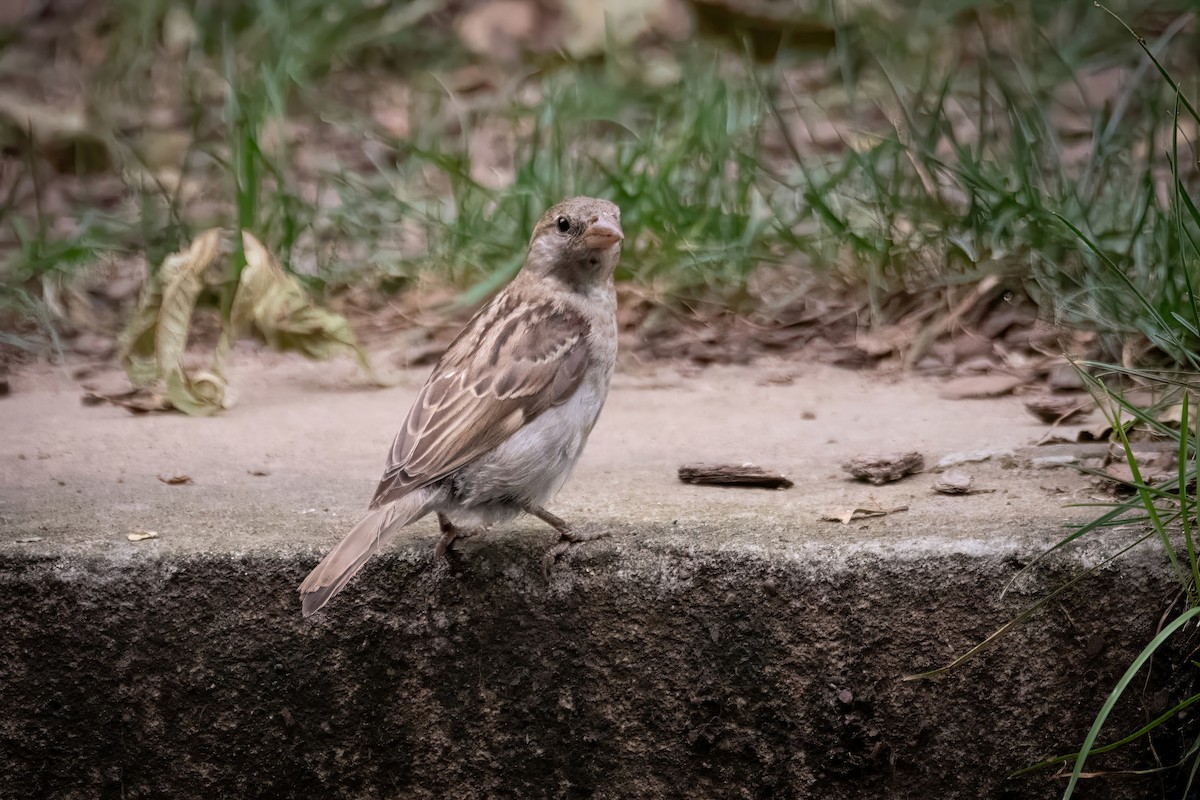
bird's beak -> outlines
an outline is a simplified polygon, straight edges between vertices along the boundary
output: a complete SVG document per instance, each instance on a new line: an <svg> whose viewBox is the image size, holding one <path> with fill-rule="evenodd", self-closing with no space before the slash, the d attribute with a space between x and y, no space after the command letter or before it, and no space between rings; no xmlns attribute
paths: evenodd
<svg viewBox="0 0 1200 800"><path fill-rule="evenodd" d="M597 250L606 250L623 241L624 236L619 224L614 219L602 218L590 223L583 235L583 240L589 248Z"/></svg>

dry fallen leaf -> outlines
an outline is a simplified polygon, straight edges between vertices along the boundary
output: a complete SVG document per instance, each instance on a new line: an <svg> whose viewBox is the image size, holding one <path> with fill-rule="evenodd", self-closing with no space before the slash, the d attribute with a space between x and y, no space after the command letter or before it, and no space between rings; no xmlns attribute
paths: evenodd
<svg viewBox="0 0 1200 800"><path fill-rule="evenodd" d="M296 278L285 273L274 256L251 233L243 231L243 243L246 262L234 300L231 317L234 337L250 330L258 331L272 348L280 351L294 350L314 359L323 360L347 351L352 352L364 370L377 385L387 385L375 372L345 317L316 306Z"/></svg>
<svg viewBox="0 0 1200 800"><path fill-rule="evenodd" d="M1025 399L1024 404L1026 411L1042 422L1051 423L1068 422L1090 411L1093 403L1089 395L1083 394L1060 395L1043 394L1031 396Z"/></svg>
<svg viewBox="0 0 1200 800"><path fill-rule="evenodd" d="M869 507L857 507L841 509L831 509L822 513L821 520L839 522L843 524L849 524L852 520L883 516L908 510L910 508L906 505L891 508Z"/></svg>
<svg viewBox="0 0 1200 800"><path fill-rule="evenodd" d="M873 330L858 330L855 334L855 347L870 356L879 357L895 352L903 351L909 347L917 333L917 321L911 321L903 324L883 325Z"/></svg>
<svg viewBox="0 0 1200 800"><path fill-rule="evenodd" d="M132 533L127 534L126 538L132 542L158 538L158 533L155 531L137 531Z"/></svg>
<svg viewBox="0 0 1200 800"><path fill-rule="evenodd" d="M189 485L194 483L192 478L187 475L177 475L167 478L158 475L158 480L168 485Z"/></svg>
<svg viewBox="0 0 1200 800"><path fill-rule="evenodd" d="M998 397L1011 393L1015 389L1025 383L1025 378L1006 374L991 374L989 375L976 375L952 379L943 384L939 392L942 397L949 399L972 399Z"/></svg>
<svg viewBox="0 0 1200 800"><path fill-rule="evenodd" d="M116 160L115 149L111 137L89 109L79 105L67 108L42 103L31 97L7 90L0 91L0 141L9 146L15 141L24 142L29 139L39 155L52 164L57 172L97 174L109 171Z"/></svg>
<svg viewBox="0 0 1200 800"><path fill-rule="evenodd" d="M232 308L230 329L223 331L215 362L209 369L189 372L183 366L195 304L205 285L205 276L222 252L222 230L213 228L199 235L188 248L166 258L158 271L146 280L134 316L119 339L121 363L136 391L98 397L136 412L178 410L190 415L210 415L232 406L234 398L220 367L222 358L238 335L254 329L276 350L296 350L313 359L324 359L344 350L353 352L368 375L378 385L387 385L374 371L345 318L316 306L296 279L284 272L273 255L250 233L242 232L246 260Z"/></svg>
<svg viewBox="0 0 1200 800"><path fill-rule="evenodd" d="M147 279L133 318L119 339L121 363L137 392L125 395L113 395L105 398L132 411L156 411L174 408L190 415L210 415L230 405L225 391L226 383L218 368L189 375L183 365L194 307L204 285L203 276L220 254L221 234L220 229L211 229L199 235L187 249L167 257L156 274Z"/></svg>

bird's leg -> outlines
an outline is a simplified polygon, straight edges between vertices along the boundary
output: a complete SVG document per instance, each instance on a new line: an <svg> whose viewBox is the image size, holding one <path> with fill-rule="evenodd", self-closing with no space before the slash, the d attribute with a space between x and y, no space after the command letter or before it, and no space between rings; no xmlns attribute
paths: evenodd
<svg viewBox="0 0 1200 800"><path fill-rule="evenodd" d="M435 548L433 558L434 564L444 559L449 548L456 540L468 538L477 531L464 529L454 525L443 513L438 512L437 517L442 536Z"/></svg>
<svg viewBox="0 0 1200 800"><path fill-rule="evenodd" d="M559 557L565 554L573 544L599 539L609 535L609 531L603 530L597 530L582 532L574 529L562 519L541 507L535 506L529 506L525 510L545 522L559 532L560 540L548 550L544 559L543 567L547 575Z"/></svg>

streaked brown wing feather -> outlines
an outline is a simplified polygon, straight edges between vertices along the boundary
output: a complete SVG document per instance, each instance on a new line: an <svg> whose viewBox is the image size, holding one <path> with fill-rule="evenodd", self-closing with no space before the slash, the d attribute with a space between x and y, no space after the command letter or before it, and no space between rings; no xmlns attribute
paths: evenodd
<svg viewBox="0 0 1200 800"><path fill-rule="evenodd" d="M388 463L370 506L375 508L441 478L495 447L545 410L566 400L578 387L586 370L588 322L575 311L547 300L524 300L505 293L474 317L441 359L415 401L391 448Z"/></svg>

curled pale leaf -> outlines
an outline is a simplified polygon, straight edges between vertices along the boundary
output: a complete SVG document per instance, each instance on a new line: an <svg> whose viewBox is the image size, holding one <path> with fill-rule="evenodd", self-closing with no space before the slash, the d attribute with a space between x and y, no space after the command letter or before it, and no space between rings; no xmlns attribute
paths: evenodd
<svg viewBox="0 0 1200 800"><path fill-rule="evenodd" d="M156 275L149 277L144 285L134 317L119 339L121 363L134 386L141 391L125 406L138 410L166 410L172 407L189 414L210 414L226 406L224 378L207 372L189 377L183 365L193 311L198 297L204 286L203 275L219 256L221 248L221 230L210 229L197 237L188 248L166 257Z"/></svg>
<svg viewBox="0 0 1200 800"><path fill-rule="evenodd" d="M379 384L384 383L376 374L348 322L343 316L316 306L298 281L284 271L272 253L251 233L243 231L243 242L246 264L241 276L231 315L234 337L254 329L276 350L295 350L313 359L324 360L346 351L352 352L373 381Z"/></svg>
<svg viewBox="0 0 1200 800"><path fill-rule="evenodd" d="M209 416L233 405L233 399L227 391L227 385L223 376L215 372L202 371L190 376L180 368L166 375L167 398L173 407L191 416Z"/></svg>
<svg viewBox="0 0 1200 800"><path fill-rule="evenodd" d="M198 236L186 251L170 256L163 263L160 276L163 283L163 292L155 329L155 348L159 375L167 376L176 371L182 371L183 356L186 349L192 314L203 285L203 273L215 261L220 249L220 230L212 229Z"/></svg>
<svg viewBox="0 0 1200 800"><path fill-rule="evenodd" d="M155 334L158 312L162 299L162 284L153 276L149 276L143 285L136 310L133 317L118 338L119 360L134 387L143 388L151 387L159 378L155 348Z"/></svg>
<svg viewBox="0 0 1200 800"><path fill-rule="evenodd" d="M326 359L342 351L351 351L375 383L385 385L372 368L345 317L315 306L298 280L286 273L272 254L252 234L242 233L246 259L232 307L229 326L223 331L212 370L189 373L184 364L192 317L205 283L205 274L222 253L222 230L212 228L196 237L188 248L166 257L157 273L146 280L135 315L120 337L120 359L136 391L124 395L103 397L136 412L176 409L190 415L211 415L231 406L235 399L219 366L223 355L238 336L256 330L274 350L296 350L311 358Z"/></svg>

